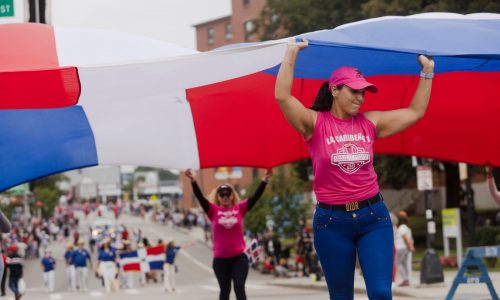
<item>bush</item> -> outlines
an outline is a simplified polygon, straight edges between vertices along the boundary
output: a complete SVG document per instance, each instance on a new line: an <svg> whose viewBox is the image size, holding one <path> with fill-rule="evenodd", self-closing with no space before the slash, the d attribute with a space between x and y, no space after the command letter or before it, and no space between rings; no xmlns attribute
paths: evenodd
<svg viewBox="0 0 500 300"><path fill-rule="evenodd" d="M500 236L500 226L488 226L486 227L477 228L476 231L476 236L477 246L489 246L498 244L498 240L497 236Z"/></svg>

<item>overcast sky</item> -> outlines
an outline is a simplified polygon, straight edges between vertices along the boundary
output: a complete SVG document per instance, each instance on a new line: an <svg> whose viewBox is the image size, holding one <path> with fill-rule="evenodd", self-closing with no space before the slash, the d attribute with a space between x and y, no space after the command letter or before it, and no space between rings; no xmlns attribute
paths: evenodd
<svg viewBox="0 0 500 300"><path fill-rule="evenodd" d="M231 0L102 0L53 0L49 9L50 17L54 26L73 27L88 27L109 29L139 34L177 44L186 48L196 49L195 31L192 25L229 15L231 11Z"/></svg>

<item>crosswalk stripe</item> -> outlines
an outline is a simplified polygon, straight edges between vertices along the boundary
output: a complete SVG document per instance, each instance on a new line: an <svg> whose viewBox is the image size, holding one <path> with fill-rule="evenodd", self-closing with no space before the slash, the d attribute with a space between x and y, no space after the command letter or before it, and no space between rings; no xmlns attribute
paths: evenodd
<svg viewBox="0 0 500 300"><path fill-rule="evenodd" d="M211 291L215 291L218 292L219 290L219 288L214 286L202 285L201 287L204 289Z"/></svg>
<svg viewBox="0 0 500 300"><path fill-rule="evenodd" d="M140 294L140 291L135 289L125 289L124 291L129 294Z"/></svg>
<svg viewBox="0 0 500 300"><path fill-rule="evenodd" d="M49 298L52 300L62 299L62 296L59 294L50 294Z"/></svg>
<svg viewBox="0 0 500 300"><path fill-rule="evenodd" d="M260 285L254 284L247 284L249 283L245 284L245 287L252 289L260 290L267 289L268 289L268 287Z"/></svg>
<svg viewBox="0 0 500 300"><path fill-rule="evenodd" d="M90 296L93 297L102 297L103 295L103 293L102 292L94 291L92 292L90 292Z"/></svg>

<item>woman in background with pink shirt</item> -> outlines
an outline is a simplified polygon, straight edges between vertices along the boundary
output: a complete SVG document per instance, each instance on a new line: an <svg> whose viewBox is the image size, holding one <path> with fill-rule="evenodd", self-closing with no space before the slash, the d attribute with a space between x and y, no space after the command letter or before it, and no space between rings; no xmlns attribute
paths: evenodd
<svg viewBox="0 0 500 300"><path fill-rule="evenodd" d="M420 80L409 107L390 111L372 111L359 114L359 110L365 99L365 91L377 93L377 87L367 81L359 70L353 67L339 67L321 87L311 108L307 108L291 94L296 58L300 50L308 47L308 41L289 43L277 77L275 89L275 97L284 115L291 126L303 135L312 159L314 182L313 190L318 201L313 221L314 233L314 245L323 268L331 299L345 299L352 300L354 296L354 272L357 253L363 273L369 300L392 299L391 291L394 241L392 226L388 211L379 192L377 177L373 165L373 145L375 138L387 137L402 131L424 116L430 97L434 66L434 61L422 55L417 57L421 67ZM336 56L324 59L335 60Z"/></svg>
<svg viewBox="0 0 500 300"><path fill-rule="evenodd" d="M228 184L219 185L209 196L213 203L206 199L196 182L190 169L184 172L191 181L194 193L204 211L212 222L213 244L213 268L220 287L219 300L229 300L231 288L231 281L233 281L235 293L238 300L246 300L245 284L249 268L248 258L244 252L245 248L243 218L255 204L262 194L272 173L271 169L266 170L265 176L256 191L254 195L245 200L240 201L239 197L233 187Z"/></svg>

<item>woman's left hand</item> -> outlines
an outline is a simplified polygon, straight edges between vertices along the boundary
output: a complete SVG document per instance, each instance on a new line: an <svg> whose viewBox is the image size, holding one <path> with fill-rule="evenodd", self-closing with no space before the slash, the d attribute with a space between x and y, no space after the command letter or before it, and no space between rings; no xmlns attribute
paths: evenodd
<svg viewBox="0 0 500 300"><path fill-rule="evenodd" d="M422 71L425 73L431 73L434 71L435 63L432 57L423 55L419 55L418 57L418 61L422 68Z"/></svg>

